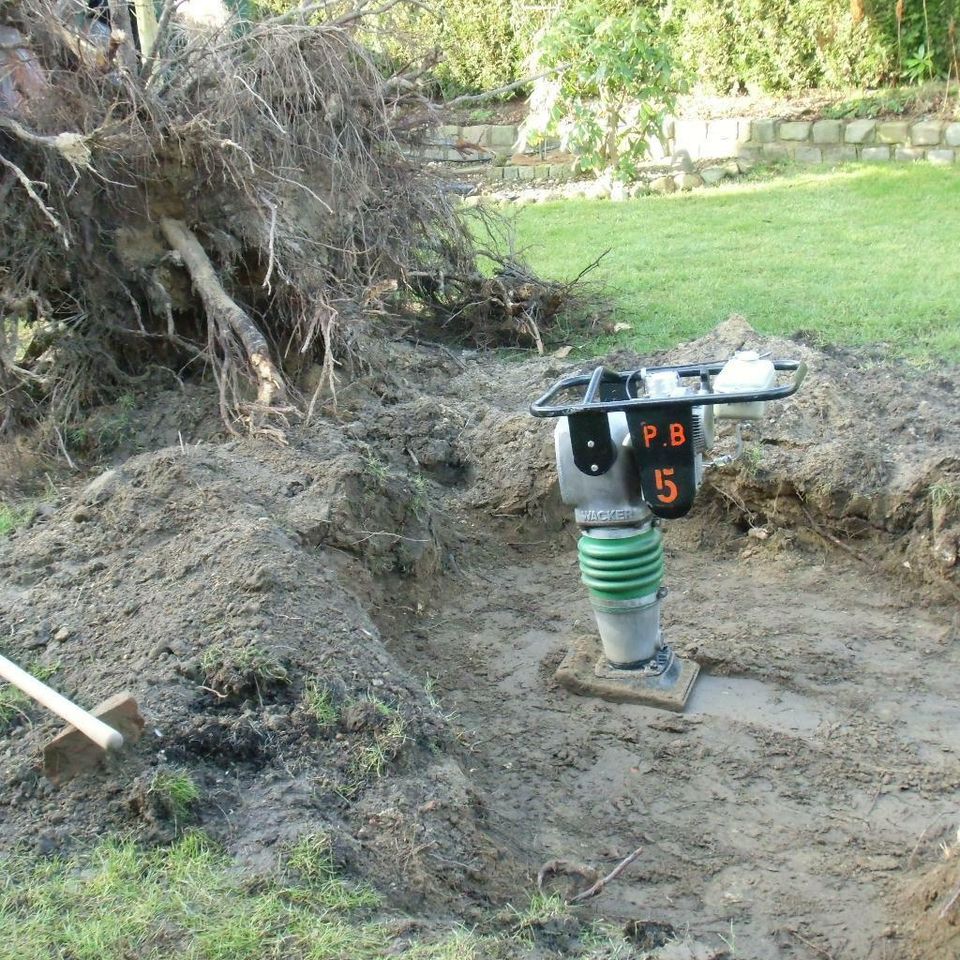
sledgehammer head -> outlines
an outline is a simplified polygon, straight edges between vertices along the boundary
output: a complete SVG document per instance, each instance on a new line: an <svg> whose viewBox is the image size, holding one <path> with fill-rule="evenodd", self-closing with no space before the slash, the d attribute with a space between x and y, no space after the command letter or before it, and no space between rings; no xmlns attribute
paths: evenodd
<svg viewBox="0 0 960 960"><path fill-rule="evenodd" d="M77 775L95 768L105 759L107 752L74 726L68 726L45 746L43 753L43 772L54 784L59 786ZM91 712L101 721L116 730L122 735L124 744L132 744L139 740L145 725L136 701L129 692L122 692L102 702Z"/></svg>

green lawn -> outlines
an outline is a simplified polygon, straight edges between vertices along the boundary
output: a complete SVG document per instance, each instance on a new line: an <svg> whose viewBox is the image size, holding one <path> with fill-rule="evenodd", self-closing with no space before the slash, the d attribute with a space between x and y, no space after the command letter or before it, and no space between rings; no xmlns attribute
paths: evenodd
<svg viewBox="0 0 960 960"><path fill-rule="evenodd" d="M892 353L921 358L940 355L960 360L960 170L922 165L860 165L834 169L810 169L671 196L649 196L622 203L579 200L523 207L516 214L518 241L531 265L543 276L569 278L608 248L610 252L590 278L601 283L616 303L615 321L630 323L631 331L616 338L642 352L699 336L732 313L740 313L762 333L791 334L799 330L815 330L825 341L849 344L868 342L888 344ZM613 343L605 339L590 349L604 349Z"/></svg>
<svg viewBox="0 0 960 960"><path fill-rule="evenodd" d="M162 960L167 957L200 960L380 960L396 952L399 942L390 925L396 918L376 919L373 913L380 900L369 888L347 884L334 874L326 846L306 839L287 852L288 867L265 876L249 876L202 834L188 833L171 846L145 850L122 838L109 839L83 857L67 859L22 857L0 862L0 959L5 960L48 960L55 957L76 960ZM474 960L501 956L498 941L463 930L444 931L432 940L427 936L402 956L411 960Z"/></svg>
<svg viewBox="0 0 960 960"><path fill-rule="evenodd" d="M536 945L537 932L557 922L574 922L574 912L559 896L535 893L518 907L489 911L480 925L486 932L424 919L414 921L386 908L373 888L341 879L336 869L329 836L309 833L280 850L276 869L253 874L201 833L187 830L171 845L144 849L118 835L72 858L39 857L25 850L0 859L0 960L163 960L172 956L185 960L382 960L393 956L407 960L507 960L544 955ZM585 958L613 957L626 948L621 926L597 920L577 922Z"/></svg>

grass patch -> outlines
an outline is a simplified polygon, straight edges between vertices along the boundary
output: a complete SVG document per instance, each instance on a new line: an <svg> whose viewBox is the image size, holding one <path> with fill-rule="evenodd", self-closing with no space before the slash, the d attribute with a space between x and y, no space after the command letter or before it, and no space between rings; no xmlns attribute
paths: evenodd
<svg viewBox="0 0 960 960"><path fill-rule="evenodd" d="M301 884L313 894L319 893L324 903L339 910L355 910L379 906L380 898L370 887L359 884L348 884L339 877L334 861L331 839L327 833L318 832L303 835L287 847L287 867L295 873Z"/></svg>
<svg viewBox="0 0 960 960"><path fill-rule="evenodd" d="M755 476L760 472L763 462L763 448L758 442L745 447L740 458L744 469L750 476Z"/></svg>
<svg viewBox="0 0 960 960"><path fill-rule="evenodd" d="M28 520L29 513L24 510L20 510L2 503L0 503L0 537L7 536Z"/></svg>
<svg viewBox="0 0 960 960"><path fill-rule="evenodd" d="M286 682L288 678L286 668L278 659L255 644L251 643L240 647L232 648L216 644L205 650L201 658L201 668L208 673L214 673L227 667L239 672L254 674L263 680L278 680Z"/></svg>
<svg viewBox="0 0 960 960"><path fill-rule="evenodd" d="M404 744L408 740L406 722L402 715L394 708L375 700L376 710L387 719L385 725L374 731L372 741L359 745L355 751L350 764L350 781L351 789L357 789L365 783L382 777L391 762L398 757Z"/></svg>
<svg viewBox="0 0 960 960"><path fill-rule="evenodd" d="M23 856L3 860L0 880L0 959L43 960L54 956L76 960L159 960L170 957L211 960L376 960L393 955L426 960L487 960L501 955L498 940L458 929L399 953L388 922L380 922L369 913L379 900L368 888L352 886L335 874L328 843L311 834L289 848L289 865L301 876L293 878L286 869L251 883L223 851L200 833L189 833L167 848L146 850L127 840L110 840L81 857L36 861Z"/></svg>
<svg viewBox="0 0 960 960"><path fill-rule="evenodd" d="M516 957L515 953L507 949L505 945L492 937L482 937L469 930L459 930L448 934L438 943L415 945L407 952L400 955L405 960L497 960L502 957Z"/></svg>
<svg viewBox="0 0 960 960"><path fill-rule="evenodd" d="M0 732L4 731L19 717L26 717L25 709L32 701L16 687L5 683L0 689Z"/></svg>
<svg viewBox="0 0 960 960"><path fill-rule="evenodd" d="M572 277L607 248L612 249L590 278L601 283L616 301L614 321L630 325L626 331L581 344L593 354L623 345L644 353L698 337L733 313L740 313L763 334L790 335L800 330L813 331L827 342L842 344L886 343L895 354L911 357L960 359L960 310L955 291L960 288L960 258L953 256L960 213L960 170L919 165L890 164L808 169L666 197L643 197L630 202L570 201L522 207L516 214L518 241L533 268L543 276Z"/></svg>
<svg viewBox="0 0 960 960"><path fill-rule="evenodd" d="M288 848L288 866L292 869L304 880L315 884L327 882L335 876L331 839L327 833L304 834Z"/></svg>
<svg viewBox="0 0 960 960"><path fill-rule="evenodd" d="M303 700L304 709L314 720L321 729L327 729L337 724L339 720L339 713L329 690L319 681L315 679L307 680L304 691Z"/></svg>
<svg viewBox="0 0 960 960"><path fill-rule="evenodd" d="M0 681L0 733L5 732L18 717L27 718L27 709L33 705L34 701L12 684ZM46 682L58 671L60 663L42 664L37 662L31 664L24 668L39 680Z"/></svg>
<svg viewBox="0 0 960 960"><path fill-rule="evenodd" d="M192 809L202 797L199 787L189 774L184 771L174 770L163 770L156 773L151 782L149 792L154 794L175 823L181 823L190 816Z"/></svg>
<svg viewBox="0 0 960 960"><path fill-rule="evenodd" d="M206 686L221 696L245 697L254 694L261 699L264 692L289 683L290 677L286 667L278 657L254 643L248 642L238 646L215 643L208 647L201 656L200 665L204 675Z"/></svg>
<svg viewBox="0 0 960 960"><path fill-rule="evenodd" d="M537 928L554 920L562 919L571 915L571 908L562 897L557 894L548 894L537 892L531 898L529 903L522 909L513 907L509 908L516 918L513 930L514 936L526 938Z"/></svg>
<svg viewBox="0 0 960 960"><path fill-rule="evenodd" d="M417 474L412 477L413 495L411 499L411 507L414 513L418 518L422 519L427 516L429 504L429 497L427 483L426 479L421 474Z"/></svg>
<svg viewBox="0 0 960 960"><path fill-rule="evenodd" d="M939 481L931 486L929 492L930 499L934 506L941 507L948 507L960 505L960 481Z"/></svg>
<svg viewBox="0 0 960 960"><path fill-rule="evenodd" d="M387 464L373 453L367 452L364 456L362 461L364 474L369 477L376 487L381 488L385 485L389 477L389 468Z"/></svg>
<svg viewBox="0 0 960 960"><path fill-rule="evenodd" d="M371 958L383 955L384 934L369 924L345 922L339 901L327 902L324 888L290 888L278 878L260 885L256 893L248 891L227 857L200 834L190 834L169 848L144 852L128 841L111 841L96 849L88 862L72 860L32 864L17 862L7 864L0 890L0 927L4 956L28 960L64 955L79 960L113 960L178 956L209 960L243 960L270 957L308 958L315 960L347 956Z"/></svg>
<svg viewBox="0 0 960 960"><path fill-rule="evenodd" d="M400 755L409 738L407 722L398 710L373 696L366 696L347 705L342 713L344 717L358 707L362 710L376 713L376 718L362 723L362 736L349 747L349 759L343 780L339 785L329 784L345 799L353 798L366 786L384 776L390 766Z"/></svg>

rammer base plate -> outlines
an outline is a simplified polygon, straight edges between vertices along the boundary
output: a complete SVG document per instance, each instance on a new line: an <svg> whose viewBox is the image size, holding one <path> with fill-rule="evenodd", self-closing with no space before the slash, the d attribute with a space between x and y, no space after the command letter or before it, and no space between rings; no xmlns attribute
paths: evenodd
<svg viewBox="0 0 960 960"><path fill-rule="evenodd" d="M600 638L595 635L582 635L575 638L571 647L555 672L555 678L560 685L576 695L597 697L612 702L635 703L675 712L683 712L700 669L699 664L676 656L669 670L659 676L644 676L637 671L618 669L610 665L602 653Z"/></svg>

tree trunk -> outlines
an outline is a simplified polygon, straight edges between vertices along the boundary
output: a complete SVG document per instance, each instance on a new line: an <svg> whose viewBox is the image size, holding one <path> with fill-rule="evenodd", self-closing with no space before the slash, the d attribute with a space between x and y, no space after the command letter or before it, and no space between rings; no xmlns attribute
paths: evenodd
<svg viewBox="0 0 960 960"><path fill-rule="evenodd" d="M137 19L137 30L140 43L141 58L146 62L152 54L158 31L158 23L154 7L153 0L135 0L135 7Z"/></svg>

